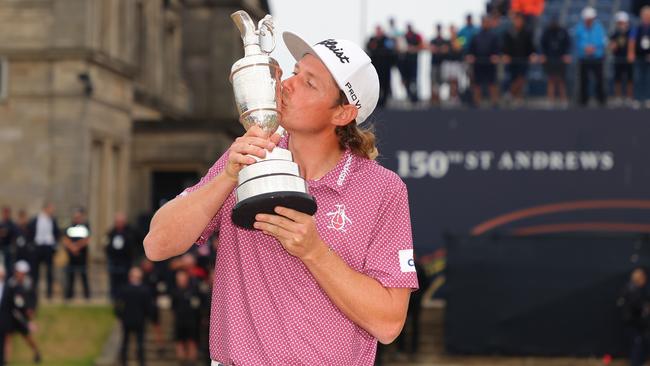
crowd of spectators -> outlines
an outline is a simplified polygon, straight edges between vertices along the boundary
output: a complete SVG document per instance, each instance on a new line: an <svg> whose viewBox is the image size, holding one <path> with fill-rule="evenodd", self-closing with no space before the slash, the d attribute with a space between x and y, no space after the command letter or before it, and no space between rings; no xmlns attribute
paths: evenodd
<svg viewBox="0 0 650 366"><path fill-rule="evenodd" d="M215 256L216 242L194 248L182 256L155 263L144 258L142 250L142 230L129 225L124 214L116 213L112 227L98 240L105 254L108 283L104 286L89 281L89 244L93 234L83 208L74 209L68 226L60 230L53 203L46 203L40 212L30 219L26 211L20 210L14 219L11 207L2 207L0 222L0 323L0 366L10 357L12 335L20 335L33 351L34 362L41 362L41 353L33 333L36 329L36 316L40 297L53 299L57 280L61 278L62 299L67 302L75 298L75 281L80 278L83 300L108 297L122 326L123 340L119 357L121 364L127 365L129 338L134 335L137 343L137 357L140 364L145 365L144 339L146 330L150 328L157 353L164 354L166 332L161 327L160 307L170 307L172 318L171 326L176 358L182 365L199 364L199 355L207 355L211 283ZM93 287L108 288L107 294ZM45 283L40 283L41 277L45 277Z"/></svg>
<svg viewBox="0 0 650 366"><path fill-rule="evenodd" d="M497 2L476 26L472 15L467 15L464 25L459 31L454 24L445 29L442 24L435 24L433 37L428 42L408 23L404 32L399 29L394 19L390 19L387 30L378 24L366 47L378 72L381 86L379 107L385 107L395 94L399 83L391 82L393 74L398 74L409 104L453 107L464 106L518 107L530 101L538 102L538 106L566 108L573 102L579 106L590 106L592 96L597 105L615 107L650 108L650 5L639 5L638 15L620 11L614 15L615 25L609 35L595 8L588 6L582 9L579 22L569 30L563 26L558 15L552 15L545 24L541 24L539 16L543 7L543 1L525 1ZM421 72L426 52L430 55L431 98L425 102L418 86L418 76ZM530 73L533 65L543 72L544 77L535 81L543 87L532 91ZM573 94L568 91L573 84Z"/></svg>

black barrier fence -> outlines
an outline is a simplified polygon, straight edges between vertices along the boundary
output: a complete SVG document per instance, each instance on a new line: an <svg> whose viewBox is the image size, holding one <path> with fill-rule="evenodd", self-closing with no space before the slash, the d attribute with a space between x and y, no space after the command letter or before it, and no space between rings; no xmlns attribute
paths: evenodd
<svg viewBox="0 0 650 366"><path fill-rule="evenodd" d="M377 114L375 123L379 139L380 163L399 174L408 187L415 249L420 260L435 259L434 271L447 276L445 281L433 281L447 300L445 342L451 352L561 355L592 355L623 352L622 324L616 304L617 296L635 265L648 264L648 241L645 235L650 232L650 118L649 112L592 109L560 111L496 111L474 110L452 111L384 111ZM442 272L440 259L445 247L448 252L446 268Z"/></svg>
<svg viewBox="0 0 650 366"><path fill-rule="evenodd" d="M447 253L447 305L445 321L445 342L447 350L453 353L486 354L520 354L601 356L605 354L627 354L621 308L617 304L623 285L628 281L631 261L636 265L650 265L650 239L643 235L564 234L560 236L516 237L504 237L492 236L450 240Z"/></svg>

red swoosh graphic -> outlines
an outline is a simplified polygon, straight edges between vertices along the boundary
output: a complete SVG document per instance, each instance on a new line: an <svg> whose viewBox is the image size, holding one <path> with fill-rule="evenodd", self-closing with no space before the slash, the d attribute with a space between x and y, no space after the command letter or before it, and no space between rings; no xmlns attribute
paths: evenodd
<svg viewBox="0 0 650 366"><path fill-rule="evenodd" d="M471 231L471 235L481 235L495 228L509 223L527 218L560 212L597 209L650 209L650 200L585 200L583 201L572 201L543 205L533 207L515 211L495 217L476 226Z"/></svg>
<svg viewBox="0 0 650 366"><path fill-rule="evenodd" d="M517 236L525 236L554 233L567 232L580 232L584 231L593 232L632 232L637 233L641 232L646 233L650 233L650 223L633 223L611 222L577 222L575 223L565 223L538 225L519 228L512 230L512 233Z"/></svg>

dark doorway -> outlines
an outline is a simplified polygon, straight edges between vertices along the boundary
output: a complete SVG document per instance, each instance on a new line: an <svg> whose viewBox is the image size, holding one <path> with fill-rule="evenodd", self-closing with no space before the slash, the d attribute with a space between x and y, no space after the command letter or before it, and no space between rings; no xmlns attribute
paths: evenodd
<svg viewBox="0 0 650 366"><path fill-rule="evenodd" d="M152 179L152 208L154 212L165 203L174 198L186 188L192 186L198 182L199 177L197 172L179 171L154 171Z"/></svg>

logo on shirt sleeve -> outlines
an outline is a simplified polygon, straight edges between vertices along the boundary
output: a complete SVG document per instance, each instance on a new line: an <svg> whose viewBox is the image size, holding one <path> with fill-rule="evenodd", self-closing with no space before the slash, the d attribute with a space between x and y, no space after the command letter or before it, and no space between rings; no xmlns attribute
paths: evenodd
<svg viewBox="0 0 650 366"><path fill-rule="evenodd" d="M413 249L406 249L402 250L399 250L399 259L401 272L416 272L414 259L413 254Z"/></svg>

